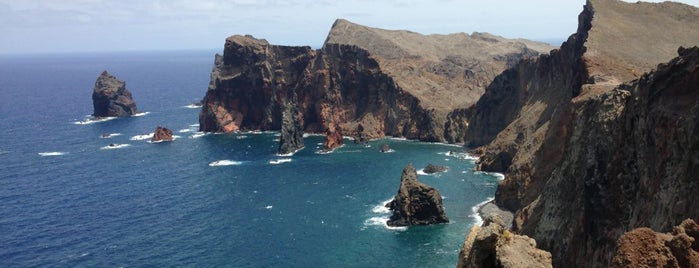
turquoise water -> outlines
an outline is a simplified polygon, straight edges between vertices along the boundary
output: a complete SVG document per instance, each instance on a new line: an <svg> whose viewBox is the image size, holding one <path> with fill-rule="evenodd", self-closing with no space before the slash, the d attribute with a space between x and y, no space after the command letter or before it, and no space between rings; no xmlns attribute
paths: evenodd
<svg viewBox="0 0 699 268"><path fill-rule="evenodd" d="M388 139L374 141L367 147L350 143L330 154L317 154L317 148L323 137L309 136L305 138L306 148L290 157L276 156L277 132L204 135L196 133L199 110L187 106L204 96L215 52L207 51L181 52L7 56L0 58L0 205L0 267L150 266L309 267L453 267L463 238L476 220L472 207L494 195L498 177L472 173L473 160L447 155L450 150L462 150L457 146ZM381 206L397 192L402 168L410 162L420 169L429 163L449 166L448 172L435 175L419 175L420 180L440 190L451 224L402 228L387 228L382 222L390 215ZM92 112L91 93L96 77L105 69L125 81L143 115L88 124L81 123ZM169 127L179 137L173 142L151 143L143 139L157 126ZM385 155L378 151L385 142L396 151ZM119 133L109 138L101 138L102 133Z"/></svg>

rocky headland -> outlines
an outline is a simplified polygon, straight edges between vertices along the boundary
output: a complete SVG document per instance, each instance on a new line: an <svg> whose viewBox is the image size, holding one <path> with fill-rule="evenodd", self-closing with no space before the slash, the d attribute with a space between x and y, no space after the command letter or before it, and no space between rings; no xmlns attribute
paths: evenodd
<svg viewBox="0 0 699 268"><path fill-rule="evenodd" d="M298 108L302 117L300 121L305 132L322 133L329 130L332 123L342 133L363 141L388 136L403 137L428 141L444 141L446 116L451 109L472 106L483 93L485 87L492 78L521 59L545 53L554 48L544 44L523 40L511 40L483 33L427 36L407 31L391 31L362 26L343 20L336 20L323 47L317 50L306 47L277 46L251 36L234 35L226 39L223 55L217 55L200 115L200 130L207 132L228 132L242 130L281 130L282 97L292 90L298 97Z"/></svg>
<svg viewBox="0 0 699 268"><path fill-rule="evenodd" d="M399 189L393 200L386 205L393 213L387 223L390 226L399 226L422 225L445 223L449 222L442 205L442 198L437 189L426 185L418 181L417 170L410 164L404 168L401 177L401 181Z"/></svg>
<svg viewBox="0 0 699 268"><path fill-rule="evenodd" d="M93 117L124 117L133 115L137 113L136 105L129 90L125 86L125 82L108 73L107 71L103 71L97 79L94 87L92 96L93 104Z"/></svg>
<svg viewBox="0 0 699 268"><path fill-rule="evenodd" d="M699 122L699 49L695 47L699 42L699 9L680 3L629 3L613 0L588 0L580 16L578 30L558 49L534 59L526 59L495 77L480 100L472 108L456 110L448 116L462 127L453 140L478 148L472 151L481 157L477 160L479 170L505 172L505 178L497 188L495 200L497 205L514 213L513 231L534 238L540 248L551 252L554 267L607 267L615 254L617 239L627 231L640 227L666 232L686 218L699 219L698 183L693 177L699 173L699 134L696 127Z"/></svg>

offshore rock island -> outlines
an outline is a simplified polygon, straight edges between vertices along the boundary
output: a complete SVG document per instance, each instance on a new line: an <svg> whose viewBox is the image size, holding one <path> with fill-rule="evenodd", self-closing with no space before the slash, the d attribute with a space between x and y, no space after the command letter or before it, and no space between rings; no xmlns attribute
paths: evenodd
<svg viewBox="0 0 699 268"><path fill-rule="evenodd" d="M445 141L445 131L446 115L454 108L471 106L477 101L492 78L521 59L548 52L553 47L540 43L523 40L510 40L487 34L423 35L406 31L390 31L362 26L343 20L336 20L323 47L317 50L306 47L277 46L251 36L234 35L226 39L223 55L217 55L200 116L200 130L207 132L228 132L242 130L281 130L282 97L292 91L297 95L301 122L304 132L323 133L335 131L330 128L332 123L342 134L365 140L391 136L430 141Z"/></svg>
<svg viewBox="0 0 699 268"><path fill-rule="evenodd" d="M95 117L124 117L133 115L137 113L136 105L129 90L125 86L125 82L108 73L107 71L103 71L97 79L93 91L92 97L94 110L92 115Z"/></svg>
<svg viewBox="0 0 699 268"><path fill-rule="evenodd" d="M438 190L423 183L418 181L417 172L413 165L409 164L404 169L401 176L401 182L397 193L391 202L385 205L392 211L392 215L387 223L390 226L399 226L422 225L445 223L450 222L446 215L442 203L442 198Z"/></svg>

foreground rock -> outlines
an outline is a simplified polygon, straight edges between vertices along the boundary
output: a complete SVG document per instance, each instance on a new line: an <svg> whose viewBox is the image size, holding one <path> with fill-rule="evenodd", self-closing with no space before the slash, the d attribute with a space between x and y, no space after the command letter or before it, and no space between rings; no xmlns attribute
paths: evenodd
<svg viewBox="0 0 699 268"><path fill-rule="evenodd" d="M92 95L93 105L93 116L98 117L124 117L133 115L137 113L136 105L129 90L125 86L125 82L111 75L107 71L103 71L100 76L96 80Z"/></svg>
<svg viewBox="0 0 699 268"><path fill-rule="evenodd" d="M217 55L208 90L204 98L199 120L201 132L227 132L241 130L277 130L281 128L281 99L277 96L293 91L298 97L301 123L305 132L322 133L333 123L345 135L358 138L360 142L383 137L384 135L431 141L444 141L444 124L447 112L453 108L471 106L483 92L487 82L498 73L522 59L548 51L552 48L544 44L522 40L510 40L487 34L422 35L406 31L391 31L371 28L338 19L333 26L323 47L317 51L310 48L270 45L266 40L237 35L227 38L223 55Z"/></svg>
<svg viewBox="0 0 699 268"><path fill-rule="evenodd" d="M526 236L517 235L512 233L506 229L502 219L496 215L492 215L486 218L481 228L475 224L465 240L459 255L457 266L461 268L480 267L519 268L531 267L552 268L551 253L536 248L536 242L532 239Z"/></svg>
<svg viewBox="0 0 699 268"><path fill-rule="evenodd" d="M173 133L170 129L163 127L158 126L155 131L152 138L151 137L151 142L170 141L174 140Z"/></svg>
<svg viewBox="0 0 699 268"><path fill-rule="evenodd" d="M399 190L393 200L386 205L392 212L392 215L387 223L390 226L399 226L422 225L445 223L450 222L445 214L442 204L442 198L439 191L418 181L417 176L417 170L410 164L403 169Z"/></svg>
<svg viewBox="0 0 699 268"><path fill-rule="evenodd" d="M498 188L494 199L498 205L515 213L514 230L536 239L540 248L551 252L555 267L604 267L609 266L616 248L616 241L625 231L644 226L666 232L686 218L699 218L699 186L694 179L699 172L699 146L699 48L677 49L681 46L699 45L699 9L679 3L629 3L611 0L589 0L579 18L579 29L557 50L536 59L526 60L499 75L488 87L484 95L473 108L452 114L453 118L464 115L468 124L463 139L467 145L480 146L478 165L481 170L506 173Z"/></svg>
<svg viewBox="0 0 699 268"><path fill-rule="evenodd" d="M280 132L280 139L278 153L282 155L293 153L303 148L304 148L303 133L299 117L301 116L298 111L297 106L297 102L295 96L293 96L283 103L282 120L282 124Z"/></svg>
<svg viewBox="0 0 699 268"><path fill-rule="evenodd" d="M671 233L658 233L649 228L638 228L628 232L623 235L618 239L616 254L610 267L617 268L633 267L638 268L665 267L699 267L699 225L693 220L687 219L678 226L674 227Z"/></svg>
<svg viewBox="0 0 699 268"><path fill-rule="evenodd" d="M423 173L430 174L442 172L445 172L449 169L445 166L429 164L423 169Z"/></svg>

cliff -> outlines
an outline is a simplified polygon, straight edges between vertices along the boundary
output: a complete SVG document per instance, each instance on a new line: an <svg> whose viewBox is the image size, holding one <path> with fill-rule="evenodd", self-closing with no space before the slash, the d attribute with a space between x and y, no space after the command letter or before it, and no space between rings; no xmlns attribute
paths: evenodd
<svg viewBox="0 0 699 268"><path fill-rule="evenodd" d="M535 56L552 48L544 44L521 40L510 40L487 34L422 35L405 31L390 31L366 27L338 19L333 26L323 47L317 51L306 47L276 46L250 36L231 36L226 41L223 56L217 56L210 83L200 115L200 130L208 132L227 132L241 130L279 130L281 125L280 94L292 91L297 93L299 110L304 117L300 119L305 132L325 133L332 122L342 133L365 140L383 137L387 135L427 141L445 141L444 126L447 112L454 108L471 106L483 93L484 87L493 76L525 57Z"/></svg>
<svg viewBox="0 0 699 268"><path fill-rule="evenodd" d="M480 155L478 163L481 170L504 172L505 178L498 187L495 200L498 205L515 212L514 230L535 239L540 247L551 252L555 267L606 267L614 254L616 239L627 230L644 226L665 232L685 218L699 218L698 201L695 195L699 189L691 174L699 174L696 156L699 155L696 128L699 116L697 49L680 49L677 59L677 47L699 45L699 10L691 6L675 3L628 3L611 0L588 0L579 18L578 30L559 49L535 59L528 59L497 76L474 107L453 111L449 118L466 127L457 137L472 146L482 146L473 152Z"/></svg>
<svg viewBox="0 0 699 268"><path fill-rule="evenodd" d="M92 93L93 107L93 116L98 117L124 117L133 115L137 113L136 105L129 90L125 86L125 82L108 73L107 71L103 71L97 79Z"/></svg>
<svg viewBox="0 0 699 268"><path fill-rule="evenodd" d="M298 111L297 104L297 100L295 95L293 95L282 101L282 124L281 126L278 153L282 155L292 154L304 148L305 146L303 138L303 129L302 129L299 117L301 117Z"/></svg>

